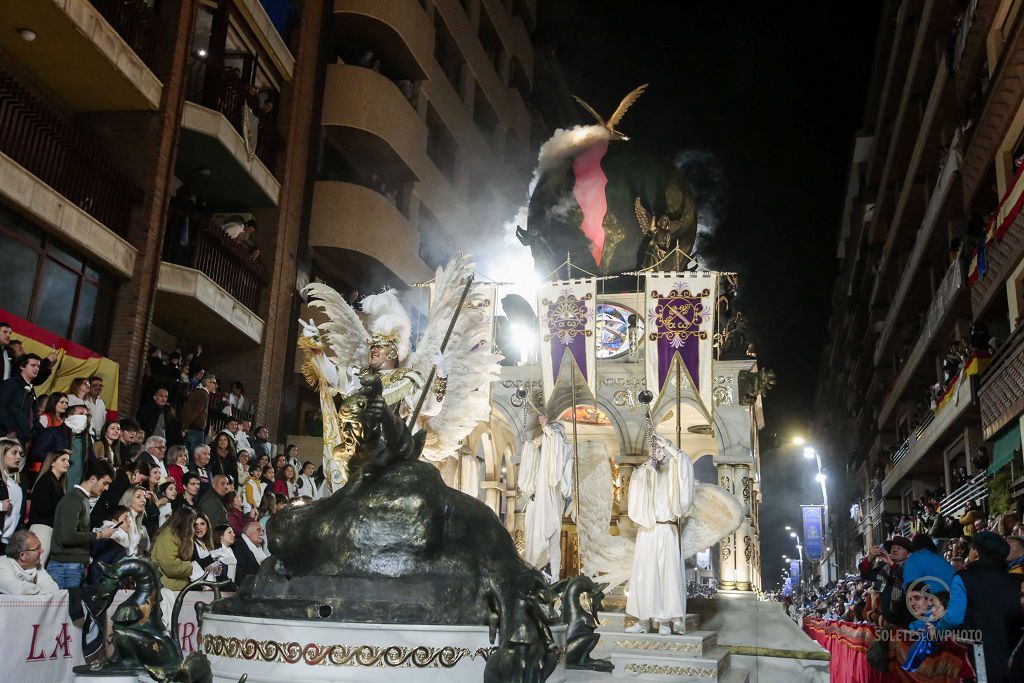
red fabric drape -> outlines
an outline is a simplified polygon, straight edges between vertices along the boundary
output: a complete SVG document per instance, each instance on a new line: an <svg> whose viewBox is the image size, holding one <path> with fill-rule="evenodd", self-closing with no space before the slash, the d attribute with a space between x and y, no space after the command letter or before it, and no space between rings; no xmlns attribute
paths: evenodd
<svg viewBox="0 0 1024 683"><path fill-rule="evenodd" d="M915 673L909 673L900 668L913 642L910 638L891 638L889 652L889 672L884 674L873 669L867 662L867 651L878 637L875 625L836 621L826 622L814 619L804 619L804 632L831 654L830 671L831 680L853 683L897 683L926 681L936 683L957 683L964 678L973 677L974 672L967 658L966 648L950 641L943 643L941 652L928 658Z"/></svg>

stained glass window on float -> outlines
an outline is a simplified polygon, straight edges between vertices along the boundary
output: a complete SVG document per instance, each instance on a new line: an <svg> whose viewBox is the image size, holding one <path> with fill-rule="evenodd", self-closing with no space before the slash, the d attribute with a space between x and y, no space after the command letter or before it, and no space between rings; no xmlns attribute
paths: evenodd
<svg viewBox="0 0 1024 683"><path fill-rule="evenodd" d="M598 303L597 310L596 330L597 330L596 353L597 359L611 359L619 357L629 352L629 317L636 315L635 322L637 326L636 339L642 339L644 328L642 317L629 309L612 303Z"/></svg>

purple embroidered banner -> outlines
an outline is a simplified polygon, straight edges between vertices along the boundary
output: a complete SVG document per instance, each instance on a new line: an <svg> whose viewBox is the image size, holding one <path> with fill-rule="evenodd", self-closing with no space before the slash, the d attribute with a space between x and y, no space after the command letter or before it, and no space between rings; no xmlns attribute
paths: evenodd
<svg viewBox="0 0 1024 683"><path fill-rule="evenodd" d="M592 392L596 394L595 351L595 280L588 279L579 281L567 281L551 283L541 289L538 296L539 302L538 306L541 344L541 355L545 401L549 398L559 378L559 373L565 354L569 355Z"/></svg>
<svg viewBox="0 0 1024 683"><path fill-rule="evenodd" d="M700 272L696 273L653 273L646 276L647 349L647 387L658 393L662 392L671 372L673 363L678 358L684 377L681 383L685 390L688 381L710 416L714 301L717 282L715 273Z"/></svg>

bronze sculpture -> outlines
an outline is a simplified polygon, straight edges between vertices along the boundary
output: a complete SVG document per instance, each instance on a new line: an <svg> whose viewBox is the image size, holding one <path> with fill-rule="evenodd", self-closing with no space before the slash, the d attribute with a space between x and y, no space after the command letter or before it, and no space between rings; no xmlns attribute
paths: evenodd
<svg viewBox="0 0 1024 683"><path fill-rule="evenodd" d="M596 583L585 574L562 580L554 588L562 590L562 622L568 626L566 637L566 668L590 670L609 673L614 670L614 665L607 659L593 659L589 656L601 638L596 632L599 622L598 614L603 608L604 591L608 583ZM585 607L581 599L585 596L589 596L589 604Z"/></svg>
<svg viewBox="0 0 1024 683"><path fill-rule="evenodd" d="M179 613L185 597L191 589L201 586L213 587L218 598L221 584L200 579L191 583L179 592L173 608L170 633L164 631L160 602L161 584L158 571L152 561L139 557L129 557L111 565L99 564L103 574L91 601L98 613L105 613L110 606L117 591L123 587L134 587L133 591L112 615L112 642L114 654L85 667L76 667L76 671L141 673L146 670L155 680L179 683L211 683L213 679L209 661L203 653L197 651L184 658L177 638ZM201 602L197 607L197 612L202 615Z"/></svg>
<svg viewBox="0 0 1024 683"><path fill-rule="evenodd" d="M512 540L490 507L445 485L436 468L418 460L426 432L413 433L385 404L379 375L369 370L361 376L362 389L343 400L338 412L341 425L339 452L348 459L349 481L330 497L302 507L285 510L271 518L267 528L271 555L263 562L257 575L246 580L234 597L213 603L214 613L275 618L397 624L480 625L490 627L492 644L497 633L501 638L487 660L485 681L543 682L556 666L560 652L549 629L559 619L552 609L555 596L540 573L520 559Z"/></svg>

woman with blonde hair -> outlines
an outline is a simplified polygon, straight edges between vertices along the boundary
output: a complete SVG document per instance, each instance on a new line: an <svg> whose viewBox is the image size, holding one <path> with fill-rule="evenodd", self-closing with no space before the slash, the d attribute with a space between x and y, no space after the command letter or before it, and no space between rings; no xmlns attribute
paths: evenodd
<svg viewBox="0 0 1024 683"><path fill-rule="evenodd" d="M127 556L147 555L150 549L150 538L145 525L146 506L150 496L150 492L142 486L133 486L128 488L122 496L118 504L128 509L131 523L126 530L128 537Z"/></svg>
<svg viewBox="0 0 1024 683"><path fill-rule="evenodd" d="M186 507L181 507L173 513L167 522L158 533L153 546L152 558L158 567L163 586L173 591L181 591L190 581L193 565L192 560L195 549L194 523L196 519L196 514Z"/></svg>
<svg viewBox="0 0 1024 683"><path fill-rule="evenodd" d="M183 490L182 479L185 473L189 471L188 466L188 452L185 446L181 445L176 445L168 448L165 457L165 463L167 463L167 470L168 474L174 481L179 492Z"/></svg>
<svg viewBox="0 0 1024 683"><path fill-rule="evenodd" d="M38 537L42 546L40 565L45 566L51 547L55 511L57 504L65 495L67 487L67 472L70 466L70 451L51 451L44 460L38 477L30 492L31 501L29 522L31 531Z"/></svg>
<svg viewBox="0 0 1024 683"><path fill-rule="evenodd" d="M5 549L17 528L24 523L27 498L21 485L21 471L25 463L24 452L19 441L12 438L0 438L0 547Z"/></svg>

